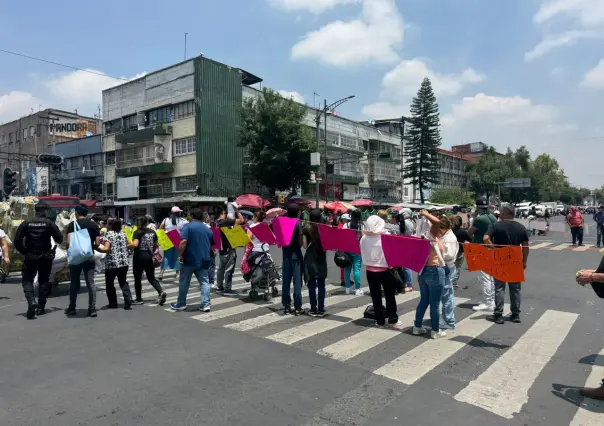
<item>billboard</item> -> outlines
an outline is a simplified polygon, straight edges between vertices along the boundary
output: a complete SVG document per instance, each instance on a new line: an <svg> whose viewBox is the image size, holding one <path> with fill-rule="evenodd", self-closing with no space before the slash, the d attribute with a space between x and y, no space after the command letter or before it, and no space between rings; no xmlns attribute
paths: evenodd
<svg viewBox="0 0 604 426"><path fill-rule="evenodd" d="M172 162L172 135L155 135L154 140L154 162L157 163Z"/></svg>
<svg viewBox="0 0 604 426"><path fill-rule="evenodd" d="M44 192L48 194L50 189L49 186L49 173L47 167L35 167L27 169L26 177L26 194L29 196L38 196L39 193Z"/></svg>
<svg viewBox="0 0 604 426"><path fill-rule="evenodd" d="M97 122L93 120L78 119L74 119L66 117L58 117L59 119L51 122L48 126L49 135L53 135L56 137L67 139L78 139L100 133L100 129L97 129Z"/></svg>

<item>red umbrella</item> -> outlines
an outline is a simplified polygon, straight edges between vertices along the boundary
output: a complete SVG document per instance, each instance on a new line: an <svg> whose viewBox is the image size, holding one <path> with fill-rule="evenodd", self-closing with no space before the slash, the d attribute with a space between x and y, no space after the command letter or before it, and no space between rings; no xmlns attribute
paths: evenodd
<svg viewBox="0 0 604 426"><path fill-rule="evenodd" d="M360 199L358 200L352 201L351 204L356 207L366 207L374 205L374 203L372 200L366 199Z"/></svg>
<svg viewBox="0 0 604 426"><path fill-rule="evenodd" d="M319 209L324 209L326 203L323 201L319 201ZM308 207L311 209L315 209L316 207L316 202L311 202Z"/></svg>
<svg viewBox="0 0 604 426"><path fill-rule="evenodd" d="M236 198L235 202L240 206L250 207L255 208L264 208L270 205L270 202L255 194L245 194Z"/></svg>
<svg viewBox="0 0 604 426"><path fill-rule="evenodd" d="M324 207L329 210L334 211L346 212L350 210L355 210L355 207L353 206L349 203L342 202L336 201L338 202L334 202L326 203Z"/></svg>
<svg viewBox="0 0 604 426"><path fill-rule="evenodd" d="M267 219L273 219L280 216L284 215L288 212L287 211L281 208L273 208L269 210L268 210L266 214Z"/></svg>

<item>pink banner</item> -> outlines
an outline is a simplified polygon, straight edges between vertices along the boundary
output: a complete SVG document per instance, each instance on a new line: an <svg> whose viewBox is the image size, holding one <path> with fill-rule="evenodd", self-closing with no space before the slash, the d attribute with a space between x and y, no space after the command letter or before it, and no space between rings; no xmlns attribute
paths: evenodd
<svg viewBox="0 0 604 426"><path fill-rule="evenodd" d="M319 235L323 249L326 251L334 251L339 250L356 254L360 254L360 247L358 237L358 231L349 229L339 229L325 225L319 224L318 227Z"/></svg>
<svg viewBox="0 0 604 426"><path fill-rule="evenodd" d="M264 222L256 224L255 226L249 228L252 233L260 242L269 244L270 245L275 245L277 242L275 236L271 230L268 224Z"/></svg>
<svg viewBox="0 0 604 426"><path fill-rule="evenodd" d="M166 234L173 244L177 249L180 245L181 237L179 233L176 229L175 229L171 231L166 233Z"/></svg>
<svg viewBox="0 0 604 426"><path fill-rule="evenodd" d="M382 247L387 264L391 267L401 267L408 268L419 273L424 266L428 258L430 250L430 243L426 240L415 237L411 237L391 235L382 235Z"/></svg>
<svg viewBox="0 0 604 426"><path fill-rule="evenodd" d="M213 234L214 238L214 245L213 247L219 250L223 249L222 248L222 234L220 228L216 227L212 227L211 230Z"/></svg>
<svg viewBox="0 0 604 426"><path fill-rule="evenodd" d="M284 217L281 217L273 219L272 224L273 229L276 240L276 243L279 248L289 245L291 241L294 230L299 219L293 218Z"/></svg>

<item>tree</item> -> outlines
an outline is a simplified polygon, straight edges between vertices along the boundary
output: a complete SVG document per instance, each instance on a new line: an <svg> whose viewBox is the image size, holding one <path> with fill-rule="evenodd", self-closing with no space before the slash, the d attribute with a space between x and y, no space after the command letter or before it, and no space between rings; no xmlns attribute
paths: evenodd
<svg viewBox="0 0 604 426"><path fill-rule="evenodd" d="M470 164L467 168L469 188L477 194L485 194L489 196L493 194L497 194L499 189L498 182L503 182L506 178L515 177L510 156L503 156L497 152L492 146L487 151L477 164ZM502 198L508 196L504 188L501 188Z"/></svg>
<svg viewBox="0 0 604 426"><path fill-rule="evenodd" d="M444 188L434 189L431 196L430 201L434 203L441 204L463 205L464 204L469 205L473 205L475 200L474 198L474 194L463 190L457 187L452 187L448 188Z"/></svg>
<svg viewBox="0 0 604 426"><path fill-rule="evenodd" d="M303 123L307 113L306 106L295 102L291 99L286 99L273 90L265 88L261 97L245 99L241 111L242 123L240 127L240 145L246 149L250 162L250 171L261 184L269 188L272 194L277 190L286 190L303 183L309 179L310 171L310 151L316 145L310 129Z"/></svg>
<svg viewBox="0 0 604 426"><path fill-rule="evenodd" d="M403 177L419 189L421 202L424 203L424 190L430 188L430 184L438 183L439 175L438 148L441 143L441 139L439 127L439 109L429 78L424 78L416 97L414 97L411 106L411 115L408 136L405 145L407 160L403 170Z"/></svg>

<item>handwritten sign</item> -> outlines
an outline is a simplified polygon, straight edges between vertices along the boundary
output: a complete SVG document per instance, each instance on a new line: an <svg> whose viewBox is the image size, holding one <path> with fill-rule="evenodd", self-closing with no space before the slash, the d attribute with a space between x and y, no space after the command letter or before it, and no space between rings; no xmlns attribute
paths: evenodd
<svg viewBox="0 0 604 426"><path fill-rule="evenodd" d="M229 242L232 248L243 247L247 245L250 241L250 240L246 233L241 226L236 226L232 228L224 227L220 229L224 234Z"/></svg>
<svg viewBox="0 0 604 426"><path fill-rule="evenodd" d="M522 248L519 246L511 246L494 249L490 249L480 244L466 243L464 246L464 253L469 271L482 271L492 276L499 281L516 283L519 282L524 282L525 277L524 272Z"/></svg>
<svg viewBox="0 0 604 426"><path fill-rule="evenodd" d="M155 231L158 238L158 244L161 249L161 250L165 251L169 250L175 246L167 235L164 229Z"/></svg>
<svg viewBox="0 0 604 426"><path fill-rule="evenodd" d="M132 242L133 235L133 231L130 228L126 227L123 230L127 237L129 242Z"/></svg>

